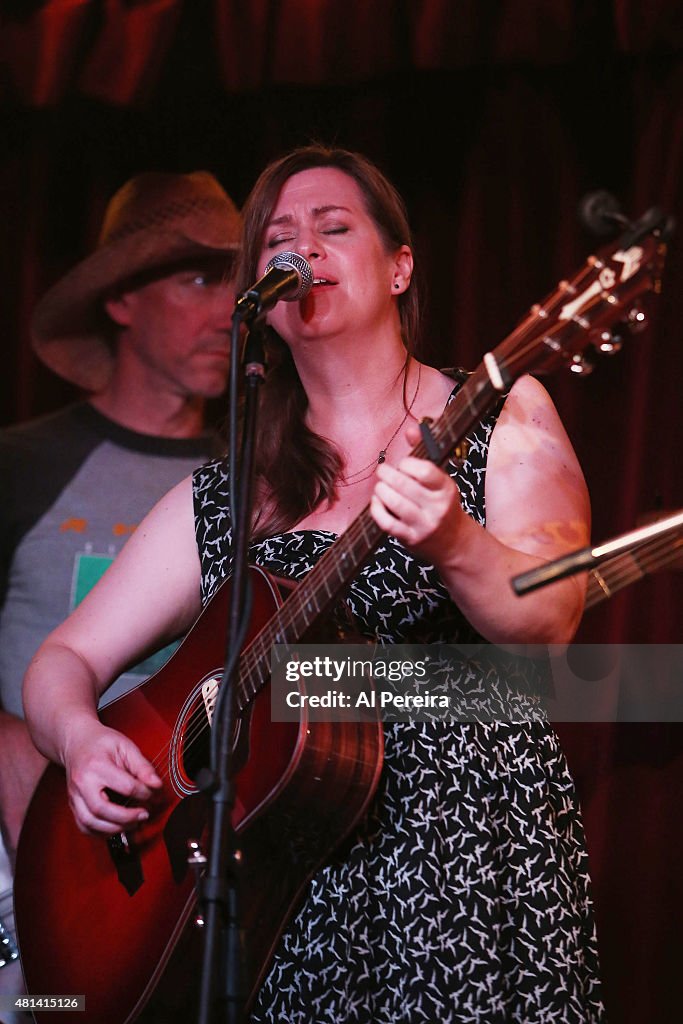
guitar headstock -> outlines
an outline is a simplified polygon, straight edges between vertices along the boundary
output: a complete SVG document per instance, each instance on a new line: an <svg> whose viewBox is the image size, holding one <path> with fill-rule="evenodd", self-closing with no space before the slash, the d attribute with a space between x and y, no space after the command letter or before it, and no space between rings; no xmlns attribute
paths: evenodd
<svg viewBox="0 0 683 1024"><path fill-rule="evenodd" d="M621 348L625 329L636 333L647 325L647 318L638 301L649 292L659 292L666 253L666 243L673 230L673 220L655 208L649 211L637 222L629 226L618 240L599 249L571 279L562 281L542 302L534 305L527 316L509 336L488 357L489 374L495 363L495 372L506 387L525 372L544 374L564 365L580 374L590 370L590 357L593 353L612 354Z"/></svg>
<svg viewBox="0 0 683 1024"><path fill-rule="evenodd" d="M666 251L666 243L673 230L673 220L654 208L634 224L628 223L619 240L591 255L580 270L569 280L564 280L540 303L533 306L524 320L492 351L485 354L481 363L468 377L456 397L436 423L422 426L423 438L413 450L415 456L443 464L478 419L525 373L544 374L564 365L583 370L587 350L616 352L618 344L612 331L616 324L631 323L631 329L642 329L647 323L637 301L648 292L659 292Z"/></svg>

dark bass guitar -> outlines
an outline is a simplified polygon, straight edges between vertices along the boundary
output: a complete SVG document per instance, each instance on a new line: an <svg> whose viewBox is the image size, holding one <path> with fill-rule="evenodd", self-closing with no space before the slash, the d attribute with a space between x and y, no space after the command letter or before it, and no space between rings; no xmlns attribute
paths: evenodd
<svg viewBox="0 0 683 1024"><path fill-rule="evenodd" d="M165 784L156 812L142 828L110 839L86 837L76 829L67 802L63 770L49 766L38 787L20 840L15 885L18 936L28 990L35 994L86 995L86 1012L61 1012L62 1024L129 1024L148 1001L187 983L187 973L196 970L199 934L194 927L195 885L187 859L187 843L206 831L206 806L194 780L206 760L212 708L222 663L230 583L224 583L162 671L101 712L106 724L130 736L157 768ZM324 619L384 536L366 508L284 601L273 579L254 568L254 615L241 658L235 696L238 722L235 749L236 804L233 819L243 853L240 892L250 1001L263 978L276 943L308 880L364 815L380 777L383 735L379 722L318 724L302 715L298 723L273 723L270 713L270 657L272 645L300 642ZM590 257L571 280L561 282L473 372L439 420L428 427L413 454L443 465L477 422L524 372L540 374L574 364L592 347L605 347L605 332L619 321L630 317L636 298L659 287L665 253L665 223L662 215L652 210L616 244ZM37 1009L36 1021L49 1024L51 1016Z"/></svg>
<svg viewBox="0 0 683 1024"><path fill-rule="evenodd" d="M679 523L683 510L668 517L658 516L662 526L671 525L661 533L635 546L630 550L615 555L604 561L589 573L585 605L586 609L590 608L612 596L624 588L637 582L646 576L667 569L683 569L683 526Z"/></svg>

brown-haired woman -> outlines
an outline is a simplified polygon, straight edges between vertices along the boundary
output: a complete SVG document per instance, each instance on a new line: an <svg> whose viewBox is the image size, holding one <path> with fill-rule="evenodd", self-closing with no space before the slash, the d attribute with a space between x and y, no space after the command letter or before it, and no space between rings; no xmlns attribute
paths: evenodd
<svg viewBox="0 0 683 1024"><path fill-rule="evenodd" d="M509 704L510 692L481 640L497 643L564 643L572 638L582 611L582 588L574 578L557 584L552 601L541 591L520 601L509 586L510 577L587 542L589 511L584 481L564 430L544 389L532 377L517 380L500 410L473 428L466 464L442 469L408 454L420 438L416 421L438 417L458 389L450 378L414 356L418 312L411 240L401 197L374 165L358 154L314 146L295 151L267 167L247 200L240 288L249 285L278 251L294 250L310 261L314 287L301 302L281 302L267 315L274 332L261 411L255 524L249 558L278 575L300 580L367 506L387 536L351 585L346 601L364 633L386 643L478 643L478 669L493 710L487 721L392 723L385 726L385 761L378 792L362 825L336 858L319 870L281 941L253 1009L253 1021L409 1024L424 1022L594 1022L602 1019L586 856L573 786L555 735L540 713L517 725L495 711ZM75 817L83 829L116 832L146 814L145 803L161 781L135 744L99 724L94 708L99 693L140 648L189 626L201 602L213 593L225 572L232 534L226 520L228 467L220 461L203 468L159 503L96 589L40 649L26 679L27 714L37 743L46 754L66 765ZM124 808L107 800L104 786L132 796L137 806ZM446 686L455 693L466 684L446 658Z"/></svg>

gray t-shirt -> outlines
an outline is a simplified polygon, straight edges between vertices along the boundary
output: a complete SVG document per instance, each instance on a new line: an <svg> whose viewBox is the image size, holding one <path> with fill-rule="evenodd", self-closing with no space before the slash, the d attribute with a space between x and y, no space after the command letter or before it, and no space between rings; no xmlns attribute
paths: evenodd
<svg viewBox="0 0 683 1024"><path fill-rule="evenodd" d="M21 687L27 664L46 635L64 619L95 584L147 512L170 488L219 451L219 439L211 433L195 439L173 439L140 434L124 428L100 414L88 403L78 403L49 416L0 431L0 478L3 492L0 515L0 703L5 711L22 716ZM161 666L170 652L167 648L122 677L107 691L106 701L145 679Z"/></svg>

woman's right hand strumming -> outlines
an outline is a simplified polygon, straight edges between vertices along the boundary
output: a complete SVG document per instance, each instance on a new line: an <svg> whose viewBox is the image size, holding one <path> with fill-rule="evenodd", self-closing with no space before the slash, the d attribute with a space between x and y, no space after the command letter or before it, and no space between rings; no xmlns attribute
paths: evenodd
<svg viewBox="0 0 683 1024"><path fill-rule="evenodd" d="M152 810L154 794L160 790L162 782L154 768L134 743L122 734L103 725L97 719L77 724L67 739L63 756L67 777L69 803L79 829L86 833L114 833L132 828L148 819Z"/></svg>

